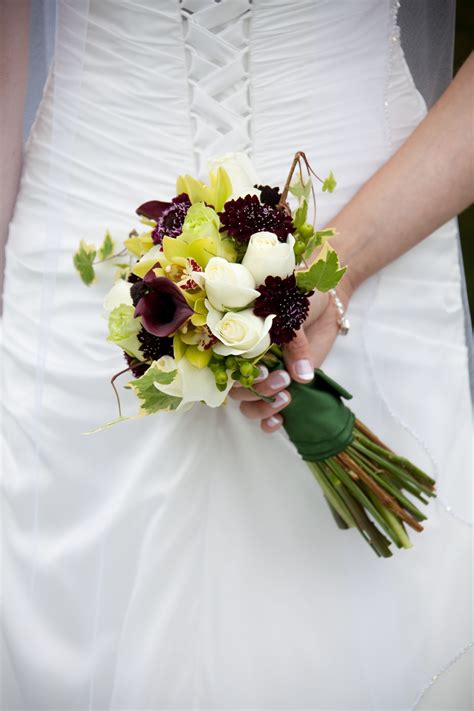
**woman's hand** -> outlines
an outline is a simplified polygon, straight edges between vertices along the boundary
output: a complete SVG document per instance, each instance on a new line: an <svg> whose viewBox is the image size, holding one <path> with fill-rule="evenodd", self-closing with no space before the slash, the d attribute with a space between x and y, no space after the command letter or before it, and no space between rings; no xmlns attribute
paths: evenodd
<svg viewBox="0 0 474 711"><path fill-rule="evenodd" d="M275 402L268 403L238 384L233 387L230 393L231 398L241 401L240 408L243 414L251 419L260 419L263 431L270 433L276 431L282 426L283 418L279 413L287 406L291 398L287 388L292 379L298 382L305 383L312 381L314 368L319 367L330 350L338 334L338 327L337 323L338 313L333 301L328 294L318 292L311 298L310 312L303 328L298 331L296 337L283 348L286 370L278 370L263 378L255 387L258 392L266 396L275 396ZM346 274L337 290L338 295L346 309L353 290Z"/></svg>

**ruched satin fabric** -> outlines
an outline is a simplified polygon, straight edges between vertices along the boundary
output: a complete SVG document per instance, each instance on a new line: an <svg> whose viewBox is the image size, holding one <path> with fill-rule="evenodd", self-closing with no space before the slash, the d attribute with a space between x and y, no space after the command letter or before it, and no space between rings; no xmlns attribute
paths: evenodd
<svg viewBox="0 0 474 711"><path fill-rule="evenodd" d="M408 70L398 38L395 3L388 0L183 0L60 0L56 57L28 143L21 187L8 238L2 353L3 393L3 706L4 710L273 709L405 710L413 707L432 678L466 648L470 638L471 407L456 224L453 220L362 285L350 303L351 334L338 339L322 367L354 395L350 408L390 446L409 457L438 480L439 498L431 503L425 533L413 536L415 547L380 561L356 533L337 529L316 482L283 434L265 436L256 423L244 419L233 401L218 411L199 406L189 412L157 415L85 437L84 432L116 416L109 378L125 365L120 353L107 338L101 303L109 285L109 267L99 267L97 283L86 289L74 271L71 257L80 239L98 242L107 228L120 241L137 222L133 210L145 200L171 198L177 173L202 171L208 154L248 149L263 183L283 184L294 151L304 148L320 175L333 170L339 183L336 193L319 195L318 224L325 225L422 120L426 109ZM124 389L124 410L133 414L137 403Z"/></svg>

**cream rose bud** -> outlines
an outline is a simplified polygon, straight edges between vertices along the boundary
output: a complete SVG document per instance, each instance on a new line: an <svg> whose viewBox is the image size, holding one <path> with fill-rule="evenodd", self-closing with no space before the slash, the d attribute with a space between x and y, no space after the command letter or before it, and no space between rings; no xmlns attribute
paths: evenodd
<svg viewBox="0 0 474 711"><path fill-rule="evenodd" d="M206 299L206 305L209 310L207 317L207 324L210 330L219 341L213 348L216 353L223 356L232 355L244 355L249 358L253 358L263 353L270 346L270 339L269 332L275 315L269 315L264 319L254 314L252 309L248 309L238 312L228 312L224 314L218 311Z"/></svg>
<svg viewBox="0 0 474 711"><path fill-rule="evenodd" d="M243 197L248 194L252 194L260 195L260 191L253 187L258 181L256 172L250 160L246 154L242 152L237 152L233 153L228 153L212 158L208 160L208 167L210 171L216 171L220 167L224 168L230 178L232 185L232 196L228 199L236 199L239 197Z"/></svg>
<svg viewBox="0 0 474 711"><path fill-rule="evenodd" d="M250 239L248 245L242 264L250 271L254 278L257 286L263 284L267 276L271 276L285 278L294 272L295 268L295 264L294 245L295 241L293 235L289 235L285 243L280 242L277 236L271 232L262 231L253 234Z"/></svg>
<svg viewBox="0 0 474 711"><path fill-rule="evenodd" d="M208 299L214 308L220 311L237 308L245 308L261 294L255 289L255 280L246 267L241 264L232 263L221 257L212 257L209 261L204 272L193 272L193 278L199 286L205 289Z"/></svg>

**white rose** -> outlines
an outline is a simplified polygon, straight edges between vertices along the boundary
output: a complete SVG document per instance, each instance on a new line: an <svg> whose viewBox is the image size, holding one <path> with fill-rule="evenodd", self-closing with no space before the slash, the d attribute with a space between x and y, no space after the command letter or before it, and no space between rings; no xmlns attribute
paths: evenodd
<svg viewBox="0 0 474 711"><path fill-rule="evenodd" d="M187 410L196 402L203 402L210 407L219 407L223 402L233 384L232 378L229 377L226 389L221 391L217 388L214 375L209 368L196 368L184 357L177 361L172 356L164 356L156 362L156 366L163 372L177 371L175 378L170 384L165 385L155 382L155 386L159 391L172 396L182 398L182 402L176 410Z"/></svg>
<svg viewBox="0 0 474 711"><path fill-rule="evenodd" d="M260 191L252 187L259 182L257 176L255 169L247 155L241 151L234 153L228 153L212 158L208 160L208 167L210 171L216 171L220 167L224 168L230 178L232 185L232 196L228 199L235 199L250 194L260 196Z"/></svg>
<svg viewBox="0 0 474 711"><path fill-rule="evenodd" d="M132 299L130 293L130 291L132 284L121 278L117 280L104 299L103 305L106 311L110 312L117 307L123 304L128 305L133 305Z"/></svg>
<svg viewBox="0 0 474 711"><path fill-rule="evenodd" d="M244 355L249 358L253 358L263 353L270 346L270 339L269 332L275 315L269 315L264 319L255 315L250 308L236 313L230 312L224 314L214 309L207 299L205 304L209 310L207 317L207 326L220 342L212 348L216 353L223 356L232 355Z"/></svg>
<svg viewBox="0 0 474 711"><path fill-rule="evenodd" d="M204 272L193 272L193 278L199 286L205 289L208 298L213 307L220 311L237 308L244 308L258 297L259 293L255 288L255 280L246 267L241 264L232 263L221 257L212 257L209 261Z"/></svg>
<svg viewBox="0 0 474 711"><path fill-rule="evenodd" d="M250 239L247 250L241 263L251 272L255 280L257 286L264 283L267 276L271 276L285 278L294 272L295 268L294 242L295 242L293 235L288 236L286 243L282 243L274 233L270 232L262 231L253 234Z"/></svg>

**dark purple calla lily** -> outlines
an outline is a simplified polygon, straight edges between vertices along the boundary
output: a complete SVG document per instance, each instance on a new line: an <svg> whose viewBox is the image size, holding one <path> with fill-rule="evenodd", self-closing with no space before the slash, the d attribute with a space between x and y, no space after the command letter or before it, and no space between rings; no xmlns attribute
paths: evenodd
<svg viewBox="0 0 474 711"><path fill-rule="evenodd" d="M170 280L164 277L157 277L151 269L144 277L144 281L149 288L149 292L140 298L135 308L134 317L141 316L143 327L151 334L162 337L169 336L175 332L194 312L187 302L181 290Z"/></svg>

